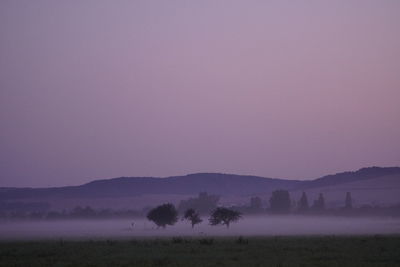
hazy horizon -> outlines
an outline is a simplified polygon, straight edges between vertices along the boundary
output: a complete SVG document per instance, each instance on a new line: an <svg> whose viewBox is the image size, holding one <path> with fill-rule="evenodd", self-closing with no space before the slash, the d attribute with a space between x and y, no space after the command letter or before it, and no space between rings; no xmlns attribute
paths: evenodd
<svg viewBox="0 0 400 267"><path fill-rule="evenodd" d="M351 171L370 166L400 166L400 160L400 74L400 34L400 1L334 1L330 2L308 1L217 1L84 1L58 2L42 0L4 1L0 5L0 187L44 187L82 184L93 180L125 176L147 176L164 177L202 172L232 173L284 179L311 179L338 172Z"/></svg>

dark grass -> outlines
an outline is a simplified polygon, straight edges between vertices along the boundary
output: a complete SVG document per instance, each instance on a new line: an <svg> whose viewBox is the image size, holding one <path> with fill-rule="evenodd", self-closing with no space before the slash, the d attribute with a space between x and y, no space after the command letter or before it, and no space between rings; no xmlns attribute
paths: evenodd
<svg viewBox="0 0 400 267"><path fill-rule="evenodd" d="M322 236L320 237L248 237L232 238L194 238L180 237L156 239L122 240L72 241L59 240L55 241L0 241L0 266L142 266L299 266L400 266L400 236L358 236L354 237L332 236Z"/></svg>

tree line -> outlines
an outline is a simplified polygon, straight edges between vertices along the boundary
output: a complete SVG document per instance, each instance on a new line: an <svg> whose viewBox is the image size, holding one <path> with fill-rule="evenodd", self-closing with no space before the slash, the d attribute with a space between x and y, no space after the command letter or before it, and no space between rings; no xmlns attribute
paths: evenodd
<svg viewBox="0 0 400 267"><path fill-rule="evenodd" d="M64 210L43 210L9 209L0 209L0 219L5 220L52 220L75 219L101 219L124 218L128 218L143 217L146 212L147 212L148 208L141 210L123 210L101 209L95 209L89 206L77 206L70 210L62 209Z"/></svg>
<svg viewBox="0 0 400 267"><path fill-rule="evenodd" d="M277 190L271 193L270 198L266 201L257 196L250 197L248 204L240 205L228 205L229 209L236 211L242 214L279 214L320 215L349 216L400 216L400 204L384 207L367 205L355 206L353 198L350 192L345 193L341 208L333 208L327 207L324 194L320 193L314 201L310 201L306 192L302 193L299 199L295 200L291 197L289 191L285 190ZM100 219L123 218L142 218L147 216L149 211L154 207L146 207L141 210L129 210L95 209L89 206L83 207L78 206L70 210L51 210L48 203L0 202L0 220L49 220L72 219ZM196 215L209 216L212 211L216 210L219 206L220 196L209 194L206 192L200 192L197 197L193 197L180 201L177 206L177 212L184 215L190 209L194 210ZM186 218L194 218L195 214L188 213Z"/></svg>
<svg viewBox="0 0 400 267"><path fill-rule="evenodd" d="M170 203L166 203L156 207L150 210L147 215L147 219L155 223L159 227L164 228L168 225L174 225L178 220L178 212L174 205ZM224 225L229 229L230 224L239 220L242 216L240 212L227 208L223 207L219 207L212 211L208 220L210 225ZM188 208L184 213L182 220L190 222L192 228L203 221L200 217L200 214L194 208Z"/></svg>
<svg viewBox="0 0 400 267"><path fill-rule="evenodd" d="M325 211L326 209L325 198L323 194L324 193L320 193L317 199L316 198L311 206L309 203L308 198L306 192L302 192L301 198L293 205L293 201L292 203L289 192L286 190L277 190L273 192L271 197L269 201L270 205L270 213L288 213L292 211L294 206L294 211L299 213L316 212L316 213ZM346 194L343 208L350 211L353 207L353 200L350 192L347 192Z"/></svg>

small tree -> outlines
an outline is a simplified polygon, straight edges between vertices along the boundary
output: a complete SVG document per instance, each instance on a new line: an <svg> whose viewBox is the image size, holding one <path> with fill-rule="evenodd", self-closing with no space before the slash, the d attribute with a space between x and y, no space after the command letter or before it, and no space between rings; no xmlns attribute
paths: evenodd
<svg viewBox="0 0 400 267"><path fill-rule="evenodd" d="M351 195L350 191L349 193L348 191L346 194L345 204L345 208L348 209L352 209L353 205L353 201Z"/></svg>
<svg viewBox="0 0 400 267"><path fill-rule="evenodd" d="M253 211L258 211L262 209L262 201L260 197L256 196L257 197L252 197L250 200L250 209Z"/></svg>
<svg viewBox="0 0 400 267"><path fill-rule="evenodd" d="M286 190L277 190L273 192L272 191L272 195L269 201L270 203L271 211L275 213L289 213L291 204L289 192Z"/></svg>
<svg viewBox="0 0 400 267"><path fill-rule="evenodd" d="M231 222L235 222L241 218L241 213L227 208L221 207L216 209L211 213L211 215L209 219L210 225L217 225L221 224L227 226L225 227L229 228Z"/></svg>
<svg viewBox="0 0 400 267"><path fill-rule="evenodd" d="M309 209L309 205L307 196L305 192L303 192L299 202L298 205L298 211L303 212L307 212Z"/></svg>
<svg viewBox="0 0 400 267"><path fill-rule="evenodd" d="M202 221L202 220L197 212L193 209L188 209L184 214L184 215L183 219L191 222L192 227L193 229L195 225L201 223Z"/></svg>
<svg viewBox="0 0 400 267"><path fill-rule="evenodd" d="M322 193L320 193L318 199L314 201L313 209L317 211L321 211L325 210L325 202L324 197Z"/></svg>
<svg viewBox="0 0 400 267"><path fill-rule="evenodd" d="M150 210L147 215L147 219L154 222L158 227L162 227L165 228L167 224L168 225L173 225L177 222L178 218L178 213L173 204L168 203L159 206Z"/></svg>

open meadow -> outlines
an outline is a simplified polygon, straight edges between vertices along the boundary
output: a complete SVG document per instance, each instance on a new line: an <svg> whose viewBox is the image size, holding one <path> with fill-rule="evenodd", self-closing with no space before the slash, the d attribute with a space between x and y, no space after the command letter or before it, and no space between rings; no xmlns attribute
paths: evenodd
<svg viewBox="0 0 400 267"><path fill-rule="evenodd" d="M126 266L341 266L358 266L362 267L373 266L400 266L400 236L336 236L258 237L213 237L201 238L179 237L147 238L124 240L86 240L74 241L70 240L22 241L0 241L0 266Z"/></svg>
<svg viewBox="0 0 400 267"><path fill-rule="evenodd" d="M146 220L64 220L60 221L4 222L0 224L0 266L213 266L370 266L400 266L400 224L398 219L390 218L360 218L297 216L262 216L258 217L245 217L227 228L223 226L210 226L206 220L192 229L190 224L180 221L176 225L157 229L154 224Z"/></svg>
<svg viewBox="0 0 400 267"><path fill-rule="evenodd" d="M237 222L231 224L229 229L224 226L210 226L206 217L202 217L203 221L192 229L189 223L179 220L175 225L164 228L157 228L155 224L145 219L121 219L99 220L80 220L8 221L0 223L0 240L32 240L55 239L125 239L147 237L163 237L186 236L190 237L225 236L276 236L342 235L385 235L400 234L400 218L394 218L372 217L371 218L363 217L307 216L296 216L292 215L280 216L267 216L245 216Z"/></svg>

